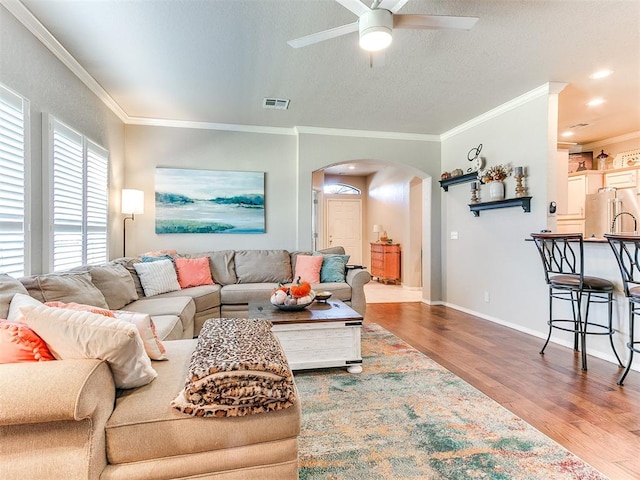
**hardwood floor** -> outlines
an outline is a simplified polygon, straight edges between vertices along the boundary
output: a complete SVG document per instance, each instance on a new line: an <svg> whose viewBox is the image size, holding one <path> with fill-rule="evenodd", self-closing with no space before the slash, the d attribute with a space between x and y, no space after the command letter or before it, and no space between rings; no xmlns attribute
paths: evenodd
<svg viewBox="0 0 640 480"><path fill-rule="evenodd" d="M543 356L538 353L543 343L540 339L446 307L425 305L420 303L367 304L365 323L377 323L442 365L566 448L613 480L640 479L640 373L631 371L625 380L624 388L615 385L622 371L615 365L594 357L589 356L587 373L581 370L579 353L551 343Z"/></svg>

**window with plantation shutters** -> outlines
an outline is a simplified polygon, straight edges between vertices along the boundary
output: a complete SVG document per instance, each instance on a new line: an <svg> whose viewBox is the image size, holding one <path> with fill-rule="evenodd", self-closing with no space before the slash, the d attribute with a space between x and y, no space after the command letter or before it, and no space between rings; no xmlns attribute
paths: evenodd
<svg viewBox="0 0 640 480"><path fill-rule="evenodd" d="M27 245L26 178L25 171L27 142L26 137L28 117L28 103L25 99L0 85L0 273L5 273L17 277L23 276L28 273L27 256Z"/></svg>
<svg viewBox="0 0 640 480"><path fill-rule="evenodd" d="M107 242L108 190L108 152L88 139L83 135L60 122L53 117L49 117L50 147L50 191L49 196L51 200L50 219L49 266L54 271L65 270L89 263L101 263L108 259Z"/></svg>

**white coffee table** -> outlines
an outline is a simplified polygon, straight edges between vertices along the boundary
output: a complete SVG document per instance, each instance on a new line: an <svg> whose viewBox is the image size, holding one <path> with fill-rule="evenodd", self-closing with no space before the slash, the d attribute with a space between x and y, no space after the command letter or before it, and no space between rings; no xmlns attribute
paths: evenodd
<svg viewBox="0 0 640 480"><path fill-rule="evenodd" d="M269 319L273 325L273 331L279 339L292 370L297 370L336 367L346 367L350 373L362 373L361 340L361 330L363 317L349 306L339 300L329 300L325 302L316 302L301 311L283 311L267 302L261 303L249 303L249 318Z"/></svg>

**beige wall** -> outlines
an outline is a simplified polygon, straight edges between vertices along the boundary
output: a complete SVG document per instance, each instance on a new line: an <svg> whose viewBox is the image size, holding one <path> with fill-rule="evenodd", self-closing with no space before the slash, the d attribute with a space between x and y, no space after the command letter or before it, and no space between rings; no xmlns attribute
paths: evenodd
<svg viewBox="0 0 640 480"><path fill-rule="evenodd" d="M119 194L122 187L124 162L124 124L113 112L37 39L0 4L0 82L30 101L30 156L28 160L27 173L31 185L30 212L31 243L30 247L31 273L47 272L46 260L43 256L43 209L49 205L46 199L42 198L42 116L46 113L52 114L61 121L80 132L109 151L110 175L109 253L111 257L120 256L122 248L122 220Z"/></svg>

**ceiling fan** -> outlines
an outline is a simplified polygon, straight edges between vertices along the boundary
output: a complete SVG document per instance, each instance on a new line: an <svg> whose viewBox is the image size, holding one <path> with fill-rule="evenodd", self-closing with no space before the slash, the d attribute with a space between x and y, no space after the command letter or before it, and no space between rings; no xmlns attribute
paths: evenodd
<svg viewBox="0 0 640 480"><path fill-rule="evenodd" d="M392 43L392 32L393 28L418 29L451 29L468 30L472 28L479 19L475 17L446 16L418 14L396 14L409 0L374 0L372 6L368 7L359 0L335 0L340 4L358 16L358 20L352 23L291 40L287 42L291 47L298 48L306 46L354 32L359 31L360 40L359 44L362 49L373 52L385 49Z"/></svg>

